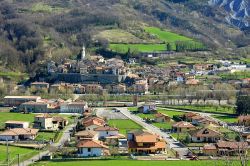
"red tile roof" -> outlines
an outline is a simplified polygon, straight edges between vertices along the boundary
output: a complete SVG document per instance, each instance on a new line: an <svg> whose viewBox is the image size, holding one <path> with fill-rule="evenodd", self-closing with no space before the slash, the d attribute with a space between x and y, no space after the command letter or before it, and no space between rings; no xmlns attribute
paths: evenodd
<svg viewBox="0 0 250 166"><path fill-rule="evenodd" d="M84 141L80 141L77 145L78 148L109 148L101 143L103 142L98 141L90 140L89 140L82 140Z"/></svg>

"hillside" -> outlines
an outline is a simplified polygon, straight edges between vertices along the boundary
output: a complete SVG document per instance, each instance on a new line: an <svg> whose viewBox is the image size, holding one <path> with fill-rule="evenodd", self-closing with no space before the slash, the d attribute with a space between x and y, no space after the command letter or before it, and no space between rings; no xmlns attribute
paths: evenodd
<svg viewBox="0 0 250 166"><path fill-rule="evenodd" d="M159 49L165 49L165 46L158 45L164 43L173 43L172 47L175 48L175 42L179 40L177 36L176 40L171 39L171 35L182 36L181 39L198 42L203 44L211 50L231 50L246 49L250 42L249 34L234 27L228 24L225 18L226 14L223 10L209 5L207 0L160 0L156 1L148 0L76 0L72 1L62 0L47 0L43 1L33 0L17 1L7 0L0 0L0 65L2 70L27 72L31 74L36 72L37 64L46 59L51 58L58 61L63 57L68 57L78 54L83 44L87 46L88 50L93 51L100 47L114 51L114 44L132 44L152 44L153 48L155 43ZM163 29L163 32L149 32L144 27L150 27ZM170 35L169 41L154 33L164 33Z"/></svg>

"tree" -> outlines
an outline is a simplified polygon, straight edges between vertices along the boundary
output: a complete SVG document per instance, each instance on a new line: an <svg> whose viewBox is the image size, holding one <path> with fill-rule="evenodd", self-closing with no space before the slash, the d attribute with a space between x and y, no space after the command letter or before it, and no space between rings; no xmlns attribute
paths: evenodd
<svg viewBox="0 0 250 166"><path fill-rule="evenodd" d="M250 96L248 95L239 95L238 94L236 103L237 109L236 107L236 112L238 115L245 114L243 115L250 114Z"/></svg>
<svg viewBox="0 0 250 166"><path fill-rule="evenodd" d="M173 49L172 50L172 45L169 43L167 43L166 47L167 51L172 51Z"/></svg>

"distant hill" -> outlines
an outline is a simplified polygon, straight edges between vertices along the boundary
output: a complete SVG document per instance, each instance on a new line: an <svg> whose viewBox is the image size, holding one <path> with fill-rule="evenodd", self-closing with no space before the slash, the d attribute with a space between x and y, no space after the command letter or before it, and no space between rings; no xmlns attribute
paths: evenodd
<svg viewBox="0 0 250 166"><path fill-rule="evenodd" d="M208 0L76 0L72 1L64 0L48 0L44 1L36 0L18 0L14 1L8 0L0 0L0 67L13 71L18 71L30 73L35 73L39 63L51 58L58 62L64 57L68 57L78 54L84 42L89 51L95 51L99 46L107 48L110 41L116 42L127 41L137 43L160 43L167 40L162 40L151 35L145 31L144 27L155 27L168 30L174 34L180 35L203 44L211 50L230 50L234 51L238 49L248 47L250 42L249 33L229 24L225 18L229 15L224 11L222 3L213 2L214 5L209 5ZM236 25L247 26L244 20ZM243 17L247 19L247 12L244 16L239 13L237 16ZM222 7L215 7L217 4ZM160 49L165 49L162 45ZM119 34L121 38L118 38Z"/></svg>

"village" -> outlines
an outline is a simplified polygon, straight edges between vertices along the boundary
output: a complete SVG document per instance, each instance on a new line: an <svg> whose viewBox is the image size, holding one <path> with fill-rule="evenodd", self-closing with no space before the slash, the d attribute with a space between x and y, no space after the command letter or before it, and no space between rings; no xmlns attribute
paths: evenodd
<svg viewBox="0 0 250 166"><path fill-rule="evenodd" d="M97 159L120 158L139 161L148 160L214 160L218 159L234 161L235 159L248 157L250 146L250 116L247 112L248 106L240 108L242 112L237 111L241 104L237 105L238 99L248 93L250 86L250 79L241 76L249 76L250 64L218 60L213 63L185 64L181 63L172 63L163 68L155 65L138 65L137 59L131 59L127 61L117 58L106 59L99 55L87 56L83 47L80 59L63 59L61 65L52 61L45 62L43 73L36 76L24 84L18 85L10 91L8 96L3 97L0 109L1 113L0 122L1 129L0 134L0 147L7 151L2 163L9 165L17 164L29 165L39 161L74 159ZM28 152L25 154L17 153L10 155L15 147ZM243 104L249 101L244 99Z"/></svg>

